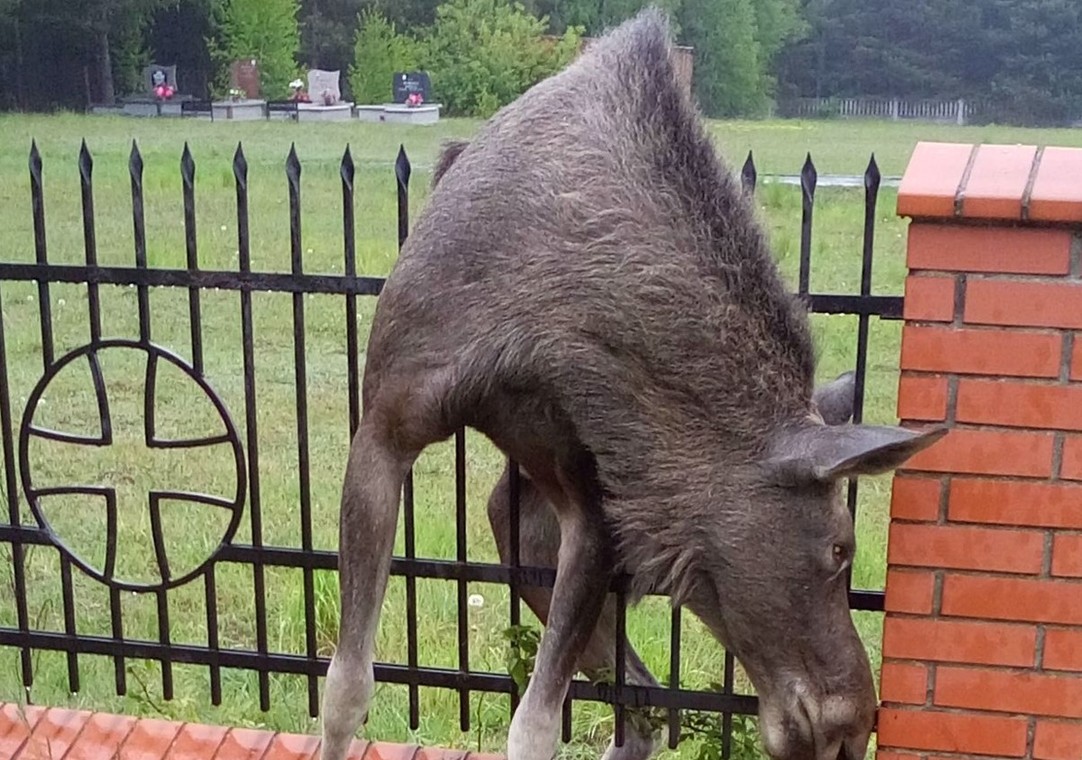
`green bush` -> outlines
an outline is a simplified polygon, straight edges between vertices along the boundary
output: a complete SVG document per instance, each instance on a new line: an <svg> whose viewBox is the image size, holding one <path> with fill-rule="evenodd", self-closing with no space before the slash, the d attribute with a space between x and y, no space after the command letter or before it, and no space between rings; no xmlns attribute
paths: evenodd
<svg viewBox="0 0 1082 760"><path fill-rule="evenodd" d="M147 19L132 14L119 17L115 23L114 28L110 35L110 53L115 87L119 93L142 93L146 87L143 77L143 68L151 63L151 55L146 43Z"/></svg>
<svg viewBox="0 0 1082 760"><path fill-rule="evenodd" d="M450 0L438 7L436 21L421 46L420 62L431 74L436 97L449 113L487 118L501 107L511 102L531 86L565 66L578 53L582 32L581 28L570 28L557 41L545 37L548 21L531 16L521 4L503 0Z"/></svg>
<svg viewBox="0 0 1082 760"><path fill-rule="evenodd" d="M300 46L300 32L298 20L300 0L223 0L215 9L214 18L217 35L216 39L208 42L214 59L223 70L218 83L220 88L227 86L229 65L236 60L255 59L259 66L263 96L270 99L281 99L288 95L290 82L298 75L296 56Z"/></svg>
<svg viewBox="0 0 1082 760"><path fill-rule="evenodd" d="M418 64L418 46L415 40L396 31L394 23L389 21L377 10L367 9L360 14L355 49L355 62L348 73L354 100L358 103L378 104L390 101L392 96L392 77L395 72L413 70Z"/></svg>

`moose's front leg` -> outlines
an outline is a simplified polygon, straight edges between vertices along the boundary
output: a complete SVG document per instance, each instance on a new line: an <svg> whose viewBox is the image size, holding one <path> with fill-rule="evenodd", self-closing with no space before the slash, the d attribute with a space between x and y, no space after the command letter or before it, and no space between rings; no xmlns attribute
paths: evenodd
<svg viewBox="0 0 1082 760"><path fill-rule="evenodd" d="M562 706L579 657L592 635L605 599L612 571L611 545L601 522L598 509L582 510L574 503L558 510L561 536L557 574L546 627L539 648L532 677L510 727L508 743L508 760L550 760L555 754L559 737Z"/></svg>

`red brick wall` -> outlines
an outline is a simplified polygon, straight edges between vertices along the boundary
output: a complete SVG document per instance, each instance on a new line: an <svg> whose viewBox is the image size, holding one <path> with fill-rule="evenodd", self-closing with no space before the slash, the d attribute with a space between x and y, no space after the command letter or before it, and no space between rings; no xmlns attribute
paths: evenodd
<svg viewBox="0 0 1082 760"><path fill-rule="evenodd" d="M898 213L911 217L898 409L903 425L948 424L951 433L896 474L891 505L878 760L914 760L948 755L1057 760L1082 760L1082 149L918 144L899 192Z"/></svg>

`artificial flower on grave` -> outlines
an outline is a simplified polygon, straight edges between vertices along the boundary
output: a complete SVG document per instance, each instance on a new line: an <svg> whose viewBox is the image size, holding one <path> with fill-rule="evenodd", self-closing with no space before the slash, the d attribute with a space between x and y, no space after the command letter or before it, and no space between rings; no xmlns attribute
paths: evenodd
<svg viewBox="0 0 1082 760"><path fill-rule="evenodd" d="M151 76L154 94L160 100L168 100L173 98L176 92L174 87L168 83L166 73L158 68Z"/></svg>
<svg viewBox="0 0 1082 760"><path fill-rule="evenodd" d="M304 90L304 82L300 79L295 79L289 85L292 91L290 99L294 102L303 103L310 103L310 98Z"/></svg>

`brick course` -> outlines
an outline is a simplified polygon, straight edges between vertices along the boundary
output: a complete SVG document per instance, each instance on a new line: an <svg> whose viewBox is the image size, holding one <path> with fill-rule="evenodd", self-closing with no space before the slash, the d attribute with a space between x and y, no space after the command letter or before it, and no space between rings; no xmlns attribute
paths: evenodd
<svg viewBox="0 0 1082 760"><path fill-rule="evenodd" d="M941 760L937 752L953 758L1023 758L1027 760L1082 760L1082 339L1082 284L1071 254L1082 242L1082 150L1022 146L919 144L899 190L898 213L911 217L897 415L907 427L947 424L950 434L895 473L891 505L878 746L879 760Z"/></svg>

